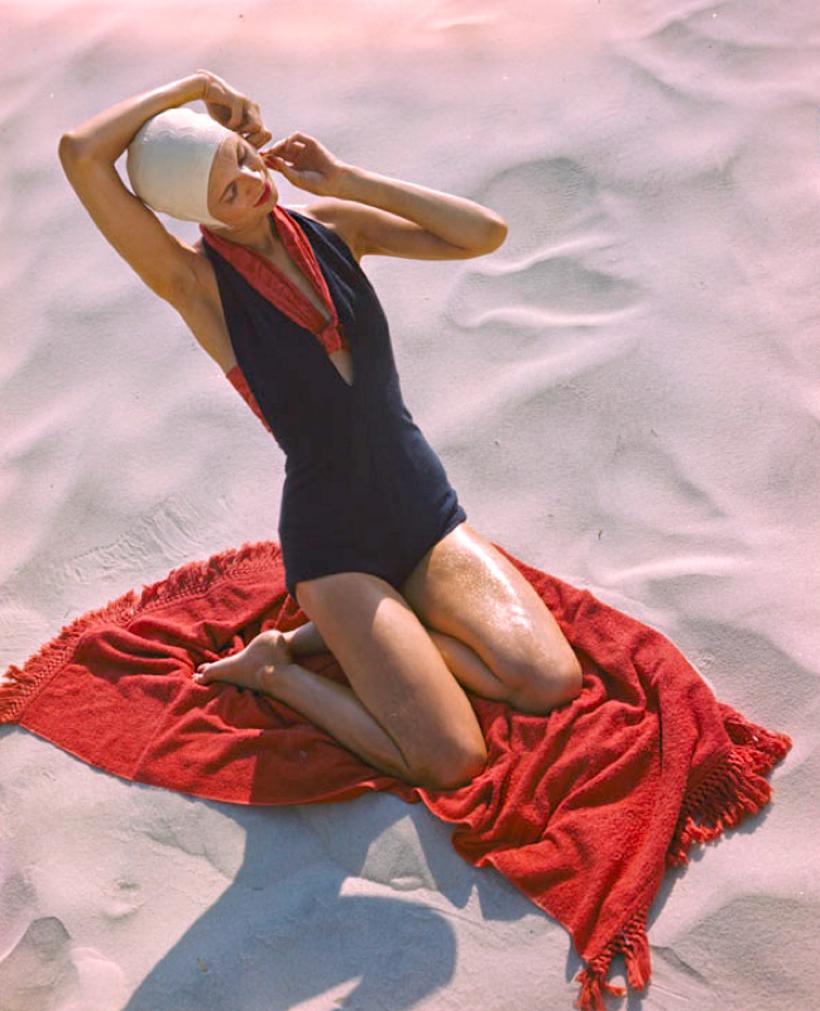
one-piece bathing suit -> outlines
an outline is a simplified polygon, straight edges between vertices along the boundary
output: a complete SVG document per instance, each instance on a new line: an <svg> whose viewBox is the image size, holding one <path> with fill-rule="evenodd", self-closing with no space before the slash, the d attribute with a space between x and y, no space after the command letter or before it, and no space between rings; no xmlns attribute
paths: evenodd
<svg viewBox="0 0 820 1011"><path fill-rule="evenodd" d="M290 256L314 284L330 316L328 322L278 268L256 252L212 233L202 224L203 246L215 270L224 314L237 365L226 374L285 452L286 461L278 529L287 590L295 600L297 582L347 570L376 574L398 590L427 551L467 517L441 463L403 402L386 316L373 287L342 238L320 222L277 204L269 217ZM328 355L339 347L350 348L355 374L349 385Z"/></svg>

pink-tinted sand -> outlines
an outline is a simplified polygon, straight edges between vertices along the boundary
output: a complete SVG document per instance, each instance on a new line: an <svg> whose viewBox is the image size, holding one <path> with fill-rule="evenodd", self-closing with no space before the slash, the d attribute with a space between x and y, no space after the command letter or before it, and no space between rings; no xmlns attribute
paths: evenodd
<svg viewBox="0 0 820 1011"><path fill-rule="evenodd" d="M819 14L811 0L709 4L671 0L481 4L465 2L167 3L6 3L0 9L3 154L0 377L0 668L22 661L69 620L188 561L243 542L275 538L284 461L276 446L171 308L153 294L97 231L60 169L58 137L106 105L206 67L258 100L274 140L300 129L352 164L482 202L509 222L507 242L489 257L437 262L366 256L362 264L387 309L406 402L443 461L476 530L659 629L677 644L720 696L755 721L790 734L796 746L772 776L774 803L667 879L649 919L653 980L636 1006L649 1011L803 1011L818 1004L818 697L820 343L817 138ZM391 797L372 796L344 805L254 811L119 781L15 727L0 728L0 1011L322 1011L333 1008L498 1011L572 1008L579 962L566 932L493 872L472 869L450 847L451 828ZM313 198L279 178L282 203L297 206ZM193 242L197 226L163 219L180 236Z"/></svg>

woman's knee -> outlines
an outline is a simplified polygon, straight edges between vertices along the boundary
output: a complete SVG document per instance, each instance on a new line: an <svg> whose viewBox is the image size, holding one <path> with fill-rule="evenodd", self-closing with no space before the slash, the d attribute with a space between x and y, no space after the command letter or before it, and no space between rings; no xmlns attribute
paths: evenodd
<svg viewBox="0 0 820 1011"><path fill-rule="evenodd" d="M512 707L530 714L545 714L558 706L565 704L578 696L582 690L583 672L580 663L573 650L569 649L560 658L539 662L522 661L509 675L510 692L508 700Z"/></svg>
<svg viewBox="0 0 820 1011"><path fill-rule="evenodd" d="M438 790L451 790L467 785L484 770L488 756L485 742L482 738L478 740L471 739L437 750L435 755L430 755L411 764L414 783L427 789Z"/></svg>

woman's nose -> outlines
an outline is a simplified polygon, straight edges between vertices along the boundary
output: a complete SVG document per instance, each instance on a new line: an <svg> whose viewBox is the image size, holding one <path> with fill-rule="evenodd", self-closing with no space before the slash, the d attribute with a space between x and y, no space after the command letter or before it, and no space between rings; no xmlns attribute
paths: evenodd
<svg viewBox="0 0 820 1011"><path fill-rule="evenodd" d="M247 184L247 179L253 179L253 186L257 186L261 180L261 175L257 168L255 169L246 165L241 166L241 177L245 179Z"/></svg>
<svg viewBox="0 0 820 1011"><path fill-rule="evenodd" d="M245 180L246 193L251 193L256 192L259 188L260 184L264 185L265 180L261 173L257 170L252 169L247 166L241 166L242 176Z"/></svg>

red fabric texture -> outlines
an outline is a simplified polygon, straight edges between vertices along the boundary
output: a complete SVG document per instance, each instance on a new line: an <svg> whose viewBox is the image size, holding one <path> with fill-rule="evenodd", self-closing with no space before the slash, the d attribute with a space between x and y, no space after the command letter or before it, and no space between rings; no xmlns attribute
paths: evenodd
<svg viewBox="0 0 820 1011"><path fill-rule="evenodd" d="M280 205L276 204L270 215L271 225L277 233L291 259L318 292L327 312L328 320L276 265L256 251L214 233L204 225L199 226L203 239L226 259L255 289L299 324L314 333L329 353L343 348L349 350L349 343L341 331L337 312L314 251L308 239Z"/></svg>
<svg viewBox="0 0 820 1011"><path fill-rule="evenodd" d="M286 591L279 544L262 540L183 565L158 582L131 591L66 626L21 667L9 666L0 685L0 722L14 722L97 767L124 778L219 801L264 805L340 801L374 790L386 790L410 802L422 801L437 817L454 824L453 847L477 867L492 866L568 930L585 965L578 975L577 1008L604 1011L603 993L625 994L606 981L614 955L624 954L629 987L644 989L652 972L645 923L667 867L687 863L690 846L712 840L770 802L772 790L764 777L792 748L791 738L756 725L716 697L694 668L665 635L562 580L526 564L496 545L534 586L578 654L585 676L579 697L545 716L522 715L503 704L470 695L490 751L486 770L465 787L449 792L426 791L377 772L286 704L225 683L200 686L190 677L197 664L239 651L263 628L291 629L307 619ZM343 683L347 681L331 653L299 658L304 666Z"/></svg>
<svg viewBox="0 0 820 1011"><path fill-rule="evenodd" d="M205 225L199 225L203 238L225 258L259 293L300 325L313 332L329 354L340 349L350 350L349 343L340 326L337 312L313 248L304 233L277 203L271 213L272 223L292 260L321 296L329 317L327 321L300 289L274 264L254 250L213 233ZM236 364L224 374L266 428L272 435L272 430L248 384L240 365Z"/></svg>

